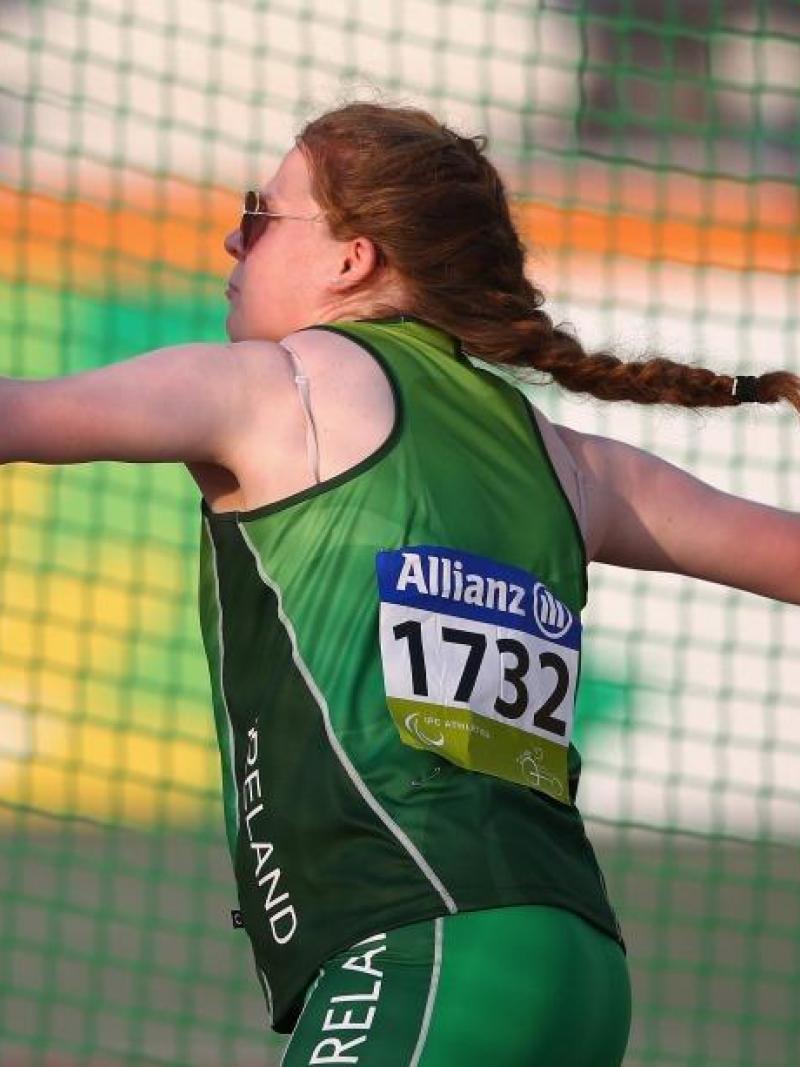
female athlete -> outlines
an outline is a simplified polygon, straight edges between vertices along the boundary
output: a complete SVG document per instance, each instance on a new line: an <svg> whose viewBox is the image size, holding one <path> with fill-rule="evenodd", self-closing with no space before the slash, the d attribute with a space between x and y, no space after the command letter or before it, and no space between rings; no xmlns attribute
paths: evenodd
<svg viewBox="0 0 800 1067"><path fill-rule="evenodd" d="M589 562L675 572L800 605L800 516L725 494L639 448L550 423L494 365L543 371L566 389L607 400L700 407L788 401L800 412L800 379L785 371L738 379L659 358L625 364L610 353L589 353L542 310L543 296L524 275L524 250L510 218L504 188L479 139L461 137L422 111L358 103L311 120L265 186L247 194L240 224L224 242L234 261L228 289L230 344L181 344L73 377L36 381L2 380L1 460L52 463L110 460L185 463L202 492L199 606L221 756L226 825L244 925L275 1030L291 1034L283 1065L356 1064L370 1067L612 1067L621 1063L630 1030L630 988L622 935L576 803L581 758L571 742Z"/></svg>

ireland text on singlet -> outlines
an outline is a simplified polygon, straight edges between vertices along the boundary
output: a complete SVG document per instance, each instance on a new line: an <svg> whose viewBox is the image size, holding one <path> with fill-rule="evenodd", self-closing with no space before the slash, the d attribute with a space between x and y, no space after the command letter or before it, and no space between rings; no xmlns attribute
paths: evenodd
<svg viewBox="0 0 800 1067"><path fill-rule="evenodd" d="M580 663L580 612L586 601L586 559L580 532L522 392L495 375L473 367L448 335L418 320L349 321L326 327L355 339L379 360L393 386L396 426L381 449L349 472L273 506L215 515L202 500L199 605L221 755L226 825L243 918L276 1030L291 1030L305 989L327 957L378 931L455 911L535 902L571 909L621 943L619 928L575 802L581 760L570 739Z"/></svg>

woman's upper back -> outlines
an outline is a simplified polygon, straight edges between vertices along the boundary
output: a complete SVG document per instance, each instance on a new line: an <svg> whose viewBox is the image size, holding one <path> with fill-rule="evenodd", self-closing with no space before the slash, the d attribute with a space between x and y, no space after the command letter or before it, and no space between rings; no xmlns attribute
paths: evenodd
<svg viewBox="0 0 800 1067"><path fill-rule="evenodd" d="M282 499L311 486L344 473L376 451L391 433L395 417L395 402L391 386L381 365L358 342L332 331L311 328L291 335L282 341L280 356L273 353L251 362L256 381L252 385L263 397L260 414L237 450L236 471L241 493L241 510L250 510ZM585 477L559 430L534 406L537 423L556 474L577 519L588 553L591 548ZM247 348L266 348L256 342L247 342Z"/></svg>

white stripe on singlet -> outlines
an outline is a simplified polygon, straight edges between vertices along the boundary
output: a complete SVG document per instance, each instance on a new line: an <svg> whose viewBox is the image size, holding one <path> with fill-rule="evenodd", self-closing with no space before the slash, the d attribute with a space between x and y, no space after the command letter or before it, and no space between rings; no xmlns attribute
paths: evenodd
<svg viewBox="0 0 800 1067"><path fill-rule="evenodd" d="M428 996L417 1043L409 1067L417 1067L426 1042L438 988L443 950L443 917L434 919L435 926L434 957Z"/></svg>
<svg viewBox="0 0 800 1067"><path fill-rule="evenodd" d="M298 393L306 424L306 433L307 453L309 465L315 484L320 483L319 462L319 451L317 429L311 406L309 381L301 362L296 353L287 342L283 341L281 345L288 353L292 362L294 370L294 381L297 387Z"/></svg>

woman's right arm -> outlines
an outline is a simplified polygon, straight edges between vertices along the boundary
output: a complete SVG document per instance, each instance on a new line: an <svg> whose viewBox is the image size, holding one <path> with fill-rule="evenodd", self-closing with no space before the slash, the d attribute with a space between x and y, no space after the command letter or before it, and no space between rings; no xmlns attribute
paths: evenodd
<svg viewBox="0 0 800 1067"><path fill-rule="evenodd" d="M73 375L44 379L0 378L0 464L18 461L45 464L67 464L103 460L130 462L210 462L226 465L256 416L260 395L253 388L257 368L260 381L269 371L277 400L281 399L279 387L288 388L290 381L285 353L270 342L242 342L238 344L186 344L167 347Z"/></svg>
<svg viewBox="0 0 800 1067"><path fill-rule="evenodd" d="M594 530L592 560L621 567L671 572L722 584L800 606L800 515L725 493L651 453L612 439L581 433L560 425L557 430L581 469L586 487L590 526Z"/></svg>

